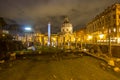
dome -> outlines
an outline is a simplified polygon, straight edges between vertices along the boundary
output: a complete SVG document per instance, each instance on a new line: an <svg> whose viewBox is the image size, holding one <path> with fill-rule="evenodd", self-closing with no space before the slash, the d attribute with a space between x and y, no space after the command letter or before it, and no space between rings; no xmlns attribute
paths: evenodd
<svg viewBox="0 0 120 80"><path fill-rule="evenodd" d="M67 16L64 20L64 21L61 27L61 32L64 33L72 33L73 32L73 28L71 22L70 24L69 20Z"/></svg>

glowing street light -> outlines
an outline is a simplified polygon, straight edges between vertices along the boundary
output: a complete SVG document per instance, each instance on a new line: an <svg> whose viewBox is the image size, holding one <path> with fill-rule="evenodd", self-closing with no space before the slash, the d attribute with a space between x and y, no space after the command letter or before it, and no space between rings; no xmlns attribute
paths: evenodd
<svg viewBox="0 0 120 80"><path fill-rule="evenodd" d="M24 29L25 30L26 42L27 42L33 38L30 37L33 37L32 33L33 31L31 27L32 26L25 26Z"/></svg>
<svg viewBox="0 0 120 80"><path fill-rule="evenodd" d="M92 36L90 34L88 37L88 40L91 40L92 38Z"/></svg>
<svg viewBox="0 0 120 80"><path fill-rule="evenodd" d="M25 30L28 31L32 31L32 28L30 27L25 27Z"/></svg>
<svg viewBox="0 0 120 80"><path fill-rule="evenodd" d="M87 40L91 43L92 43L92 40L93 36L89 35L88 36Z"/></svg>
<svg viewBox="0 0 120 80"><path fill-rule="evenodd" d="M99 37L101 39L98 41L102 42L101 38L102 40L104 38L104 34L100 34Z"/></svg>
<svg viewBox="0 0 120 80"><path fill-rule="evenodd" d="M101 34L99 35L100 39L103 39L104 35L105 34Z"/></svg>

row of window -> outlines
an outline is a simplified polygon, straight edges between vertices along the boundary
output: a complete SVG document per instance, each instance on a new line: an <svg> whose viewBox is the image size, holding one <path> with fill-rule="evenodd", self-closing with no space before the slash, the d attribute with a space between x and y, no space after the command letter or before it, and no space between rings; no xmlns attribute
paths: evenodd
<svg viewBox="0 0 120 80"><path fill-rule="evenodd" d="M112 32L116 32L117 31L116 28L109 29L109 32L112 33ZM94 29L91 30L91 29L88 30L88 33L90 33L95 31ZM118 32L120 32L120 28L119 29ZM99 29L98 29L99 30ZM96 31L97 31L97 30Z"/></svg>
<svg viewBox="0 0 120 80"><path fill-rule="evenodd" d="M71 32L71 30L67 29L62 29L62 32Z"/></svg>
<svg viewBox="0 0 120 80"><path fill-rule="evenodd" d="M103 19L98 19L92 23L96 24L94 25L99 24L101 24L99 25L104 24L104 22L108 22L112 21L116 19L116 15L113 15L112 18L109 16ZM120 18L120 13L118 16L119 20Z"/></svg>

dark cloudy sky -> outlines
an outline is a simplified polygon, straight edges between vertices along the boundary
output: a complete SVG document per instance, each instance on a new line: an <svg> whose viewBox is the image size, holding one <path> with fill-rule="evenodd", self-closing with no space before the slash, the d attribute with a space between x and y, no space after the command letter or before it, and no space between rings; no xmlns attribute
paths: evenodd
<svg viewBox="0 0 120 80"><path fill-rule="evenodd" d="M15 20L19 23L21 24L32 25L36 26L36 29L42 32L47 32L47 23L50 21L52 25L52 32L56 32L60 31L60 27L63 21L64 16L68 16L70 20L70 21L73 25L74 26L74 30L81 28L79 27L84 27L86 23L87 23L98 14L104 10L104 9L113 4L116 2L120 1L118 0L0 0L0 17L3 17Z"/></svg>

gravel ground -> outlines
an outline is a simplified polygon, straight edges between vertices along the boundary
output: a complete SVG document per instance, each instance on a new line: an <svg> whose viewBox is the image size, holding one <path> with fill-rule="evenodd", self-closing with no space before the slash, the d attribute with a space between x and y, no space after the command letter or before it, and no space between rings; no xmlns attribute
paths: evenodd
<svg viewBox="0 0 120 80"><path fill-rule="evenodd" d="M34 56L32 57L28 57L26 58L13 61L9 61L5 63L0 65L1 68L0 73L0 80L120 80L120 77L116 75L113 71L109 69L105 70L100 67L100 63L102 62L103 64L103 61L95 59L95 58L89 56L85 56L78 58L76 58L72 56L68 56L62 60L58 61L57 61L54 59L50 58L47 56Z"/></svg>

